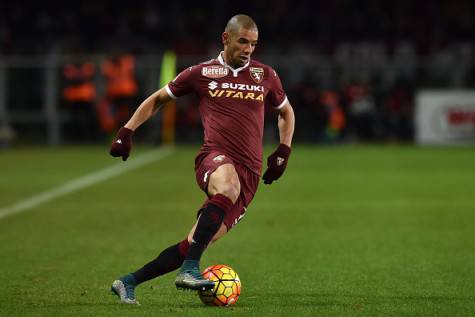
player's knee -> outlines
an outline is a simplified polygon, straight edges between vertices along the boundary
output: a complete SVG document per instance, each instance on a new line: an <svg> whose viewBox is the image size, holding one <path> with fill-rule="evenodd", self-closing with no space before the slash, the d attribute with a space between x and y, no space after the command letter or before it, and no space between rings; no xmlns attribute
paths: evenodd
<svg viewBox="0 0 475 317"><path fill-rule="evenodd" d="M237 200L240 194L241 189L240 185L239 178L233 166L229 164L227 164L220 167L216 172L211 175L210 183L208 189L208 193L213 196L217 194L221 194L229 198L232 202L234 204Z"/></svg>
<svg viewBox="0 0 475 317"><path fill-rule="evenodd" d="M227 197L231 200L233 204L236 203L240 193L240 184L238 179L229 179L228 181L222 184L217 189L216 194L221 194Z"/></svg>

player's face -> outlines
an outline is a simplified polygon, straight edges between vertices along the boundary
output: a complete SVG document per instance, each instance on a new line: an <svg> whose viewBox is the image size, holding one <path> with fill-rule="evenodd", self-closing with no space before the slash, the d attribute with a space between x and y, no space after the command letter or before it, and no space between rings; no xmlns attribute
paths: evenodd
<svg viewBox="0 0 475 317"><path fill-rule="evenodd" d="M258 36L258 32L255 30L249 30L244 28L240 28L239 32L234 34L225 32L223 33L224 51L227 63L234 67L241 67L245 65L250 59L253 52L257 44Z"/></svg>

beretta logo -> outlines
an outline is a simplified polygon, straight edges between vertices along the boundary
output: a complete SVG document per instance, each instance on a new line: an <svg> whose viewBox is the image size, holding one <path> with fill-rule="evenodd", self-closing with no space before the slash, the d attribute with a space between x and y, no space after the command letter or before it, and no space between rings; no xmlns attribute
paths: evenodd
<svg viewBox="0 0 475 317"><path fill-rule="evenodd" d="M221 66L217 65L213 65L211 66L207 66L202 68L202 75L209 78L220 78L224 77L229 74L227 73L229 72L228 68Z"/></svg>
<svg viewBox="0 0 475 317"><path fill-rule="evenodd" d="M251 77L256 83L260 83L263 79L264 75L264 71L263 68L259 67L250 67L249 69Z"/></svg>

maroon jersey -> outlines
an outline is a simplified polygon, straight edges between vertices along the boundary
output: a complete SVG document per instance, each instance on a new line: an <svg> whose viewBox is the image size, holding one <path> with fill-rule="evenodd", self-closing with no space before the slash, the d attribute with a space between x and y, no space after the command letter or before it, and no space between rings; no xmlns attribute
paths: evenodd
<svg viewBox="0 0 475 317"><path fill-rule="evenodd" d="M167 92L173 99L194 92L199 98L199 109L204 130L204 143L199 152L221 151L230 157L233 161L243 164L256 174L260 174L262 162L262 143L264 123L264 102L277 109L283 107L287 100L286 95L282 88L281 82L277 74L271 67L256 61L252 60L240 68L234 69L225 63L221 53L217 58L201 64L189 67L183 71L171 82L166 87Z"/></svg>

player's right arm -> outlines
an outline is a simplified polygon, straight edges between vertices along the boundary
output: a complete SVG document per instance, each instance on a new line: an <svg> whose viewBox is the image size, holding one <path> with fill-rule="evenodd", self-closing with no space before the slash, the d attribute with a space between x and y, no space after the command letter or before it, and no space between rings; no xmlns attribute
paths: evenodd
<svg viewBox="0 0 475 317"><path fill-rule="evenodd" d="M113 140L110 149L110 154L115 157L122 157L122 161L126 161L130 153L132 146L132 136L135 130L157 112L161 107L171 100L192 92L194 88L194 79L199 73L199 69L195 67L189 67L189 68L181 72L174 80L164 87L163 87L143 101L123 128L120 128L116 136Z"/></svg>
<svg viewBox="0 0 475 317"><path fill-rule="evenodd" d="M146 99L142 103L137 109L133 115L124 127L133 131L134 131L156 113L161 107L172 99L169 95L164 87L163 87L151 95Z"/></svg>
<svg viewBox="0 0 475 317"><path fill-rule="evenodd" d="M122 161L126 161L130 153L132 146L132 136L135 130L157 112L161 107L172 99L164 87L155 92L142 102L124 127L120 128L110 147L110 154L115 157L122 157Z"/></svg>
<svg viewBox="0 0 475 317"><path fill-rule="evenodd" d="M172 81L147 98L137 109L131 118L124 127L133 131L155 114L160 108L162 106L173 99L175 99L180 96L190 93L193 89L193 79L197 74L198 68L190 67L183 71Z"/></svg>

